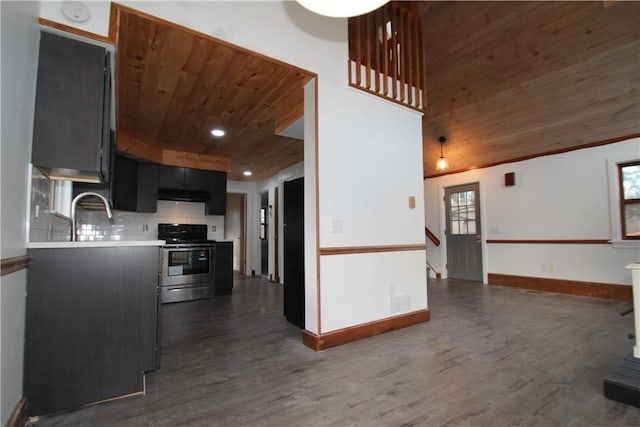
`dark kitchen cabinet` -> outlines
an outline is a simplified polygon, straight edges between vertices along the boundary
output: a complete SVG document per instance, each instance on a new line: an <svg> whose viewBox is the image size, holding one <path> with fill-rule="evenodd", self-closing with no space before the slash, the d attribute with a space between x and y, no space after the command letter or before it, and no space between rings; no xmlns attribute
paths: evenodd
<svg viewBox="0 0 640 427"><path fill-rule="evenodd" d="M158 188L158 166L152 163L142 162L138 164L138 212L144 212L153 213L157 212Z"/></svg>
<svg viewBox="0 0 640 427"><path fill-rule="evenodd" d="M205 206L206 215L226 215L227 187L227 175L225 172L211 171L208 177L208 186L209 198Z"/></svg>
<svg viewBox="0 0 640 427"><path fill-rule="evenodd" d="M233 242L216 242L215 247L215 296L228 295L232 293L233 283Z"/></svg>
<svg viewBox="0 0 640 427"><path fill-rule="evenodd" d="M109 53L102 47L43 32L41 34L36 93L32 153L32 163L49 176L65 177L71 180L88 180L92 182L108 182L110 153L109 135L110 131L110 98L111 90Z"/></svg>
<svg viewBox="0 0 640 427"><path fill-rule="evenodd" d="M201 169L184 168L184 188L189 190L204 191L208 191L208 184L210 171L200 170Z"/></svg>
<svg viewBox="0 0 640 427"><path fill-rule="evenodd" d="M87 404L143 391L144 383L143 372L157 369L159 365L158 302L159 247L121 247L30 249L28 253L30 261L27 277L24 371L24 396L27 400L29 416L42 415L78 408Z"/></svg>
<svg viewBox="0 0 640 427"><path fill-rule="evenodd" d="M113 194L113 207L120 210L152 213L157 211L158 187L158 166L152 163L144 162L124 156L118 155L115 160Z"/></svg>
<svg viewBox="0 0 640 427"><path fill-rule="evenodd" d="M163 165L159 167L158 184L160 188L185 190L194 191L208 191L208 171L183 167L167 166Z"/></svg>
<svg viewBox="0 0 640 427"><path fill-rule="evenodd" d="M304 235L304 178L300 178L284 183L284 314L287 320L303 330L305 326L305 296Z"/></svg>

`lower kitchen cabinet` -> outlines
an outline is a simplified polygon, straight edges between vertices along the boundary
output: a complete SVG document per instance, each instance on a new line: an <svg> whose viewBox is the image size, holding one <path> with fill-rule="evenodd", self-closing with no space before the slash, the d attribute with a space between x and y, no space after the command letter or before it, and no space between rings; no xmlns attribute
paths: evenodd
<svg viewBox="0 0 640 427"><path fill-rule="evenodd" d="M215 296L228 295L232 293L233 283L233 242L216 242L215 247Z"/></svg>
<svg viewBox="0 0 640 427"><path fill-rule="evenodd" d="M27 287L24 374L24 395L28 403L28 416L43 415L77 408L87 404L143 391L144 372L157 369L159 364L158 299L159 247L122 246L118 247L83 247L27 250L30 262L27 272Z"/></svg>

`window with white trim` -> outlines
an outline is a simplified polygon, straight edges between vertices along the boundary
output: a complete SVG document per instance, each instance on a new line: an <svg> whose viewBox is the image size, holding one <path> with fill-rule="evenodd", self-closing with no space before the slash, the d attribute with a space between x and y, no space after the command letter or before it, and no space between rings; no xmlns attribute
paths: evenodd
<svg viewBox="0 0 640 427"><path fill-rule="evenodd" d="M618 164L618 178L620 194L619 198L620 202L621 226L621 236L623 240L640 239L640 159L636 161Z"/></svg>

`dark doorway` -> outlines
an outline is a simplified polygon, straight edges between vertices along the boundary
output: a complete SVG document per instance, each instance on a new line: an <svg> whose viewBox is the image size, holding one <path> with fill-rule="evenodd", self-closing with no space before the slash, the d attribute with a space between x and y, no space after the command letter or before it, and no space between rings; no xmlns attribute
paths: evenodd
<svg viewBox="0 0 640 427"><path fill-rule="evenodd" d="M482 281L483 277L482 264L481 231L479 183L470 184L445 188L446 215L447 271L450 278L464 279L476 281Z"/></svg>
<svg viewBox="0 0 640 427"><path fill-rule="evenodd" d="M261 256L261 275L267 277L268 277L268 262L269 256L268 233L268 192L266 192L261 194L260 223L260 234Z"/></svg>
<svg viewBox="0 0 640 427"><path fill-rule="evenodd" d="M289 322L301 328L305 328L305 282L304 251L304 177L284 183L284 315Z"/></svg>

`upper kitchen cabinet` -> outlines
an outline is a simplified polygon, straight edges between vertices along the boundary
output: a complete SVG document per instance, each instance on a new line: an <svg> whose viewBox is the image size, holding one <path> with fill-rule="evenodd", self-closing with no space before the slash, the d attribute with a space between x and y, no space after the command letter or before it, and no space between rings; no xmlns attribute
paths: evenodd
<svg viewBox="0 0 640 427"><path fill-rule="evenodd" d="M226 196L227 174L224 172L203 170L199 169L161 165L158 168L158 188L159 199L164 200L171 200L199 202L205 202L205 215L225 215L226 211Z"/></svg>
<svg viewBox="0 0 640 427"><path fill-rule="evenodd" d="M110 99L111 89L109 52L102 47L43 32L41 34L35 108L34 128L32 154L32 163L51 178L90 182L105 183L109 181L109 167Z"/></svg>
<svg viewBox="0 0 640 427"><path fill-rule="evenodd" d="M208 176L209 194L209 199L205 205L205 209L206 215L226 215L227 187L227 175L225 172L211 171Z"/></svg>
<svg viewBox="0 0 640 427"><path fill-rule="evenodd" d="M208 171L183 167L165 166L160 166L159 173L159 187L167 189L177 189L191 191L208 191Z"/></svg>
<svg viewBox="0 0 640 427"><path fill-rule="evenodd" d="M113 197L113 205L115 209L130 211L153 213L157 211L158 187L158 165L153 163L138 161L135 159L117 155L114 162Z"/></svg>

